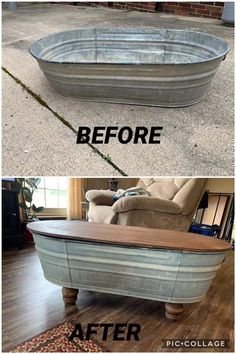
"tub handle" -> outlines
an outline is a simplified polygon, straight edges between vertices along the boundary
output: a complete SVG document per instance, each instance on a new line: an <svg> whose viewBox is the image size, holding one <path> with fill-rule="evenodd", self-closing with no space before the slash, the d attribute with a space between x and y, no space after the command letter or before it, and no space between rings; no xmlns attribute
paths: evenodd
<svg viewBox="0 0 236 354"><path fill-rule="evenodd" d="M227 55L224 55L223 59L221 60L224 61L225 60Z"/></svg>

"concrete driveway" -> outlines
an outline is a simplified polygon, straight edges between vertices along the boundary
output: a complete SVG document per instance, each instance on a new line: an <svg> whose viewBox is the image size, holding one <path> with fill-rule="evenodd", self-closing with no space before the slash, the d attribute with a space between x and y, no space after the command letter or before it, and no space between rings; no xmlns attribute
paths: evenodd
<svg viewBox="0 0 236 354"><path fill-rule="evenodd" d="M175 176L182 175L229 176L234 174L233 120L234 116L233 81L233 42L234 28L222 26L221 21L184 17L177 17L151 13L71 6L66 4L35 4L20 6L16 11L3 10L3 79L3 175L40 175L103 176L123 174L137 176ZM140 27L177 28L204 31L222 38L228 42L232 49L220 66L206 98L198 104L191 107L174 109L90 102L61 97L52 90L39 68L38 64L29 52L30 45L33 41L51 33L81 27L95 27ZM148 127L155 126L163 126L160 145L122 145L116 139L106 145L89 146L85 145L76 145L76 134L70 129L69 124L76 132L79 126L104 126L117 125L121 127L127 125L134 127L144 125Z"/></svg>

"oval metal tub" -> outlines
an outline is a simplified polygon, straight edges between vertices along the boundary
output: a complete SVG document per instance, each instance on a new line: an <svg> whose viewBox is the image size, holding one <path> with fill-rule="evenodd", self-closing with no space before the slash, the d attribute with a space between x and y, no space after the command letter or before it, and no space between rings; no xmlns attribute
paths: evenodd
<svg viewBox="0 0 236 354"><path fill-rule="evenodd" d="M59 286L130 296L147 299L176 303L192 303L200 301L204 298L227 252L193 252L166 250L156 250L121 247L72 240L47 237L33 233L35 243L45 277L49 281Z"/></svg>
<svg viewBox="0 0 236 354"><path fill-rule="evenodd" d="M96 101L170 107L178 107L192 105L202 100L206 94L212 79L220 63L225 57L230 48L224 40L205 33L182 30L154 29L100 29L92 28L67 31L51 35L34 42L31 47L31 53L37 60L42 70L53 88L61 95Z"/></svg>

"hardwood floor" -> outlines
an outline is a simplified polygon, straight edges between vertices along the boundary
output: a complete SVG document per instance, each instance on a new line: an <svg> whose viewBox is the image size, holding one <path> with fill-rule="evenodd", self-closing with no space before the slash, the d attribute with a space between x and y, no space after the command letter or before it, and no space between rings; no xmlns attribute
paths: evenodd
<svg viewBox="0 0 236 354"><path fill-rule="evenodd" d="M185 310L183 318L177 322L166 319L164 315L164 303L152 301L85 291L80 291L76 306L65 306L62 300L61 288L45 280L34 246L30 245L21 250L8 250L3 252L2 285L3 289L2 302L2 332L3 336L1 349L5 352L11 351L12 347L68 319L73 320L74 323L81 323L83 328L89 323L140 323L141 329L140 341L113 341L111 334L107 341L102 342L99 335L93 338L109 351L125 352L189 351L189 349L169 349L163 348L162 340L167 338L180 339L214 339L219 338L230 339L230 348L224 350L210 349L204 350L199 349L190 351L225 351L234 352L233 340L234 336L233 327L234 316L233 311L234 302L233 298L234 264L234 255L231 250L223 266L218 272L205 300L199 303L184 306Z"/></svg>

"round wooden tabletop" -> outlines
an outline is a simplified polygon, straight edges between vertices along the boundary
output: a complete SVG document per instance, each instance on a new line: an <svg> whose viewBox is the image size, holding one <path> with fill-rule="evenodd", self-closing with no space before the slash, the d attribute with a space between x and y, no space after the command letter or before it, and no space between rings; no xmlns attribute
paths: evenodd
<svg viewBox="0 0 236 354"><path fill-rule="evenodd" d="M76 240L123 246L159 249L165 249L198 252L218 252L227 251L231 249L230 243L224 241L216 238L204 236L198 234L178 231L158 229L127 226L104 224L98 224L81 221L67 221L58 220L54 221L42 221L29 223L27 226L30 231L35 234L56 238L65 239Z"/></svg>

